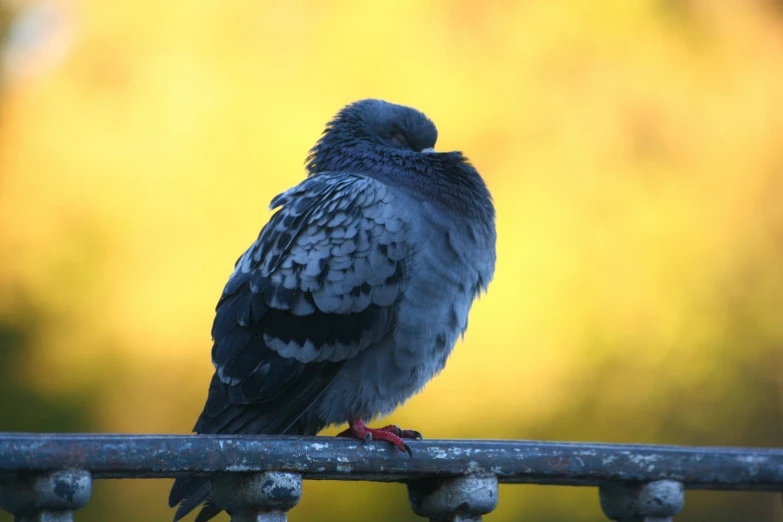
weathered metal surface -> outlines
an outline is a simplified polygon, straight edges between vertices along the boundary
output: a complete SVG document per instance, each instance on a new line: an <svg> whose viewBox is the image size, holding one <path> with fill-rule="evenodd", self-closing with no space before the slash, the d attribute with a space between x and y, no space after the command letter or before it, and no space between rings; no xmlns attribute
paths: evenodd
<svg viewBox="0 0 783 522"><path fill-rule="evenodd" d="M415 481L408 484L408 490L411 507L416 514L430 519L430 522L481 522L483 514L488 514L496 508L498 501L498 479L493 475L486 476L476 475L467 475L461 477L436 480L427 480Z"/></svg>
<svg viewBox="0 0 783 522"><path fill-rule="evenodd" d="M684 503L684 487L682 483L670 480L662 480L643 484L608 484L601 486L599 494L601 507L609 519L620 522L671 522L672 518L682 510Z"/></svg>
<svg viewBox="0 0 783 522"><path fill-rule="evenodd" d="M50 472L34 473L19 471L0 472L0 509L14 513L16 522L72 522L72 512L84 506L89 500L92 487L92 479L89 471L70 469L63 469Z"/></svg>
<svg viewBox="0 0 783 522"><path fill-rule="evenodd" d="M0 434L0 471L47 471L75 468L91 471L95 478L166 477L232 471L285 471L302 474L305 479L401 481L482 473L495 474L501 483L527 483L577 485L599 485L614 482L648 482L666 479L682 482L687 488L708 489L783 490L783 449L734 448L539 442L535 441L441 440L411 441L413 459L382 442L363 443L343 438L315 437L176 435L20 434Z"/></svg>
<svg viewBox="0 0 783 522"><path fill-rule="evenodd" d="M218 474L212 480L212 496L215 503L230 514L232 522L284 522L288 519L286 513L296 505L301 498L302 490L302 477L298 473L271 472L244 474L246 473Z"/></svg>

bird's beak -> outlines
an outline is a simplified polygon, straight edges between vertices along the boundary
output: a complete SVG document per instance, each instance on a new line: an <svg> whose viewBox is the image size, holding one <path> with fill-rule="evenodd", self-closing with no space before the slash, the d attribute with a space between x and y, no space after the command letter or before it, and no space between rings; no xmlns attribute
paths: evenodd
<svg viewBox="0 0 783 522"><path fill-rule="evenodd" d="M435 149L433 148L426 148L421 150L422 153L436 153Z"/></svg>

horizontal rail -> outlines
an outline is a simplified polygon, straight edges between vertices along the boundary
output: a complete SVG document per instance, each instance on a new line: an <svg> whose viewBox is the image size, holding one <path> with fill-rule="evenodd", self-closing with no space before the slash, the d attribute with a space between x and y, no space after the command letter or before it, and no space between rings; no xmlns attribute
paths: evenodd
<svg viewBox="0 0 783 522"><path fill-rule="evenodd" d="M527 483L592 486L623 482L645 483L667 479L681 482L688 489L755 490L783 491L783 449L695 447L648 445L476 440L434 440L412 441L413 459L384 443L363 443L349 439L326 437L179 435L45 434L0 433L0 472L37 471L45 472L66 469L79 469L91 472L94 478L146 478L238 472L284 471L301 474L304 479L359 480L384 482L453 477L485 473L495 475L500 483Z"/></svg>

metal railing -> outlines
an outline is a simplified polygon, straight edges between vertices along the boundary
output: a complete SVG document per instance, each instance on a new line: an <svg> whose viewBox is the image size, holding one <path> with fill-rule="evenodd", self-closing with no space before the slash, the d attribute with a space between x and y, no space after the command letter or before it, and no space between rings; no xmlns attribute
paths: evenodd
<svg viewBox="0 0 783 522"><path fill-rule="evenodd" d="M413 459L383 443L368 443L333 437L225 436L196 435L0 434L0 508L13 513L17 522L69 522L73 512L89 502L93 478L171 478L200 475L212 478L213 500L232 515L232 522L286 521L286 513L300 500L302 479L406 482L413 511L433 521L478 521L497 506L499 483L526 483L599 487L601 507L609 519L624 522L668 522L683 506L685 489L705 489L783 491L783 449L773 449L475 440L428 440L411 442Z"/></svg>

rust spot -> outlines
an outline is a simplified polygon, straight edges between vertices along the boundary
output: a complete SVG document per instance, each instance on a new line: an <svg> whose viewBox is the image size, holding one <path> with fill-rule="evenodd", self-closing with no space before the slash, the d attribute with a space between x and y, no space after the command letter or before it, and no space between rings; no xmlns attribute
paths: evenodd
<svg viewBox="0 0 783 522"><path fill-rule="evenodd" d="M552 457L548 459L549 466L553 469L559 471L565 470L571 466L571 457Z"/></svg>

